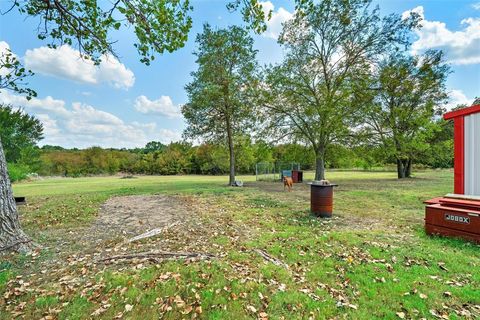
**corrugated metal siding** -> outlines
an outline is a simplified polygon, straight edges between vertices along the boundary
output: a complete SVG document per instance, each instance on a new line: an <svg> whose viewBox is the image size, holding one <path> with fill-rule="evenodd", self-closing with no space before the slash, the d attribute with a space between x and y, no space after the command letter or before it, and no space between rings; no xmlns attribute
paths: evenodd
<svg viewBox="0 0 480 320"><path fill-rule="evenodd" d="M473 195L480 196L480 113L465 116L465 178L464 176L465 184L465 195Z"/></svg>

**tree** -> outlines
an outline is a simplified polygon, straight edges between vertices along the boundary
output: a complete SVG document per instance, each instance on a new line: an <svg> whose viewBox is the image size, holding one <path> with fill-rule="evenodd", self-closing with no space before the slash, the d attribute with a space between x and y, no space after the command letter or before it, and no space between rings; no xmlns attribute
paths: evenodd
<svg viewBox="0 0 480 320"><path fill-rule="evenodd" d="M15 109L9 105L0 105L0 139L3 143L4 152L7 162L16 162L21 159L22 151L36 145L43 137L43 126L41 122L33 116L27 114L20 109Z"/></svg>
<svg viewBox="0 0 480 320"><path fill-rule="evenodd" d="M406 31L416 23L415 19L402 20L397 14L380 19L378 7L370 10L370 0L325 0L315 5L310 4L310 10L296 12L294 19L284 25L284 29L279 41L286 51L286 57L280 65L268 68L266 72L263 98L261 102L264 123L263 127L280 138L287 137L310 145L316 156L316 180L325 179L325 154L329 145L336 142L340 143L352 134L352 128L361 123L364 112L364 96L368 88L368 77L378 56L390 48L392 43L406 43Z"/></svg>
<svg viewBox="0 0 480 320"><path fill-rule="evenodd" d="M18 215L9 177L8 178L5 156L0 144L0 250L3 251L8 250L23 251L27 251L33 248L33 244L31 240L23 231L20 225Z"/></svg>
<svg viewBox="0 0 480 320"><path fill-rule="evenodd" d="M434 132L434 126L433 119L434 115L443 113L441 107L448 97L446 92L445 83L450 68L443 61L443 55L441 51L429 51L421 56L412 56L399 52L390 55L380 66L377 80L379 89L374 101L374 105L367 114L367 122L385 148L390 154L394 155L397 165L398 178L406 178L411 176L412 163L418 155L430 147L428 142Z"/></svg>
<svg viewBox="0 0 480 320"><path fill-rule="evenodd" d="M229 150L230 169L229 184L233 185L235 181L235 164L234 137L247 130L252 119L251 99L252 87L256 81L255 76L255 70L257 66L256 57L256 52L253 48L253 39L249 36L247 31L239 27L235 26L225 29L213 30L209 25L205 25L203 32L197 36L198 51L194 53L197 57L198 70L192 73L193 81L186 86L189 101L181 109L187 123L187 128L184 133L185 137L194 138L201 137L207 141L220 141L225 142Z"/></svg>
<svg viewBox="0 0 480 320"><path fill-rule="evenodd" d="M167 147L164 152L161 153L156 161L160 170L159 174L165 175L186 174L190 172L191 166L191 159L193 155L191 144L184 142L171 142Z"/></svg>
<svg viewBox="0 0 480 320"><path fill-rule="evenodd" d="M296 163L300 164L302 168L307 169L312 169L315 162L315 155L310 147L307 145L293 142L295 143L282 144L275 146L274 149L273 154L277 163Z"/></svg>
<svg viewBox="0 0 480 320"><path fill-rule="evenodd" d="M22 148L26 149L32 146L42 138L43 127L39 121L33 117L27 115L20 110L13 110L11 106L6 106L2 105L0 108L0 252L6 250L11 250L26 251L33 247L32 242L22 230L19 221L7 168L4 150L2 146L2 142L6 144L7 155L10 161L20 160ZM9 85L10 89L22 93L33 94L33 91L23 89L15 85Z"/></svg>
<svg viewBox="0 0 480 320"><path fill-rule="evenodd" d="M217 144L208 143L204 143L196 148L195 153L193 160L194 172L202 174L211 174L215 175L227 173L229 169L229 164L228 153L224 144L221 145Z"/></svg>
<svg viewBox="0 0 480 320"><path fill-rule="evenodd" d="M147 153L160 152L164 151L167 147L167 146L160 142L156 141L152 141L147 143L144 149L144 152Z"/></svg>
<svg viewBox="0 0 480 320"><path fill-rule="evenodd" d="M452 168L454 163L454 128L453 121L444 120L442 117L433 121L430 127L432 132L429 136L426 142L428 146L428 149L417 156L417 163L423 164L433 168Z"/></svg>

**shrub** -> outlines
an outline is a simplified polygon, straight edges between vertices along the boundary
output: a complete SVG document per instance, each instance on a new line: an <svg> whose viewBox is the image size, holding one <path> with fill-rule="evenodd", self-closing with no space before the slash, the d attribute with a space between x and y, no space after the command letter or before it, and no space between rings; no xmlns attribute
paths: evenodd
<svg viewBox="0 0 480 320"><path fill-rule="evenodd" d="M14 182L26 179L27 178L29 173L30 173L30 169L28 166L24 165L11 163L7 165L7 167L9 175L11 182Z"/></svg>

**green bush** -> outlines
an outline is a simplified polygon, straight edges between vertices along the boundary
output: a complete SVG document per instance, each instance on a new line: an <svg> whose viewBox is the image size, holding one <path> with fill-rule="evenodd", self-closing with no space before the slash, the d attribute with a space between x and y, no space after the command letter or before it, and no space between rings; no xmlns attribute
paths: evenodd
<svg viewBox="0 0 480 320"><path fill-rule="evenodd" d="M24 165L11 163L7 165L7 167L9 175L11 182L14 182L26 179L31 170L28 166Z"/></svg>

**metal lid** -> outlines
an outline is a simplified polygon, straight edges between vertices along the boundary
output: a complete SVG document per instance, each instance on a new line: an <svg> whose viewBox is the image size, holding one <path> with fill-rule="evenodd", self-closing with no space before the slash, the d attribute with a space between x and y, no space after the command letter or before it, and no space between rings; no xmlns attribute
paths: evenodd
<svg viewBox="0 0 480 320"><path fill-rule="evenodd" d="M320 181L316 180L315 180L311 182L306 183L309 185L323 187L335 187L339 185L337 184L333 184L331 183L325 184Z"/></svg>

